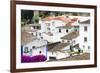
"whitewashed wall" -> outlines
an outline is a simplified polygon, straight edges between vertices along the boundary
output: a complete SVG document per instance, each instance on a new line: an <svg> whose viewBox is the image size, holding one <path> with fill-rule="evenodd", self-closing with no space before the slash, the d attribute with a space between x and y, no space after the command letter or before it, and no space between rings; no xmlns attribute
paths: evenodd
<svg viewBox="0 0 100 73"><path fill-rule="evenodd" d="M85 52L88 52L88 46L89 46L91 41L90 40L91 35L89 34L92 33L88 30L90 30L90 24L80 24L79 31L80 29L79 35L80 41L78 41L82 43L79 43L80 48ZM84 31L84 26L87 26L87 31ZM87 37L87 42L84 42L84 37ZM86 48L83 48L83 44L85 47Z"/></svg>

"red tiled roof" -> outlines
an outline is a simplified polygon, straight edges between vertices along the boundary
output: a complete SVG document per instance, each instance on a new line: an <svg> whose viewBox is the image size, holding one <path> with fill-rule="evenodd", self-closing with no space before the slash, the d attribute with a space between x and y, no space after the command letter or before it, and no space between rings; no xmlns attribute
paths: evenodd
<svg viewBox="0 0 100 73"><path fill-rule="evenodd" d="M53 19L55 20L60 20L67 23L72 21L71 20L71 19L67 17L63 16L58 16Z"/></svg>
<svg viewBox="0 0 100 73"><path fill-rule="evenodd" d="M66 23L66 25L69 25L72 26L70 25L78 20L78 18L72 18L72 19L68 17L64 16L59 16L53 17L55 16L50 16L45 18L42 20L47 21L54 20L58 20L62 21Z"/></svg>
<svg viewBox="0 0 100 73"><path fill-rule="evenodd" d="M65 16L59 16L53 17L55 16L50 16L43 19L45 21L56 20L60 20L67 23L72 21L71 20L71 19Z"/></svg>
<svg viewBox="0 0 100 73"><path fill-rule="evenodd" d="M75 18L71 19L71 21L77 21L78 19L79 18Z"/></svg>
<svg viewBox="0 0 100 73"><path fill-rule="evenodd" d="M73 18L72 17L71 22L67 23L66 26L70 26L71 27L76 26L71 24L75 22L79 19L77 18Z"/></svg>

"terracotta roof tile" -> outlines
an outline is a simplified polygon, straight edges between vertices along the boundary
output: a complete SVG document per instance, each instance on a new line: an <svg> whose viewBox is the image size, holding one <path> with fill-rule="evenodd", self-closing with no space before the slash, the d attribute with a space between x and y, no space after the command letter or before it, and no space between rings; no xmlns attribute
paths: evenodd
<svg viewBox="0 0 100 73"><path fill-rule="evenodd" d="M72 19L68 17L64 16L59 16L53 17L55 16L50 16L43 19L45 21L58 20L62 21L66 23L66 25L73 25L71 24L75 22L79 19L77 18L72 18Z"/></svg>
<svg viewBox="0 0 100 73"><path fill-rule="evenodd" d="M65 16L59 16L53 17L55 16L50 16L43 19L45 21L58 20L62 21L66 23L71 22L71 19Z"/></svg>

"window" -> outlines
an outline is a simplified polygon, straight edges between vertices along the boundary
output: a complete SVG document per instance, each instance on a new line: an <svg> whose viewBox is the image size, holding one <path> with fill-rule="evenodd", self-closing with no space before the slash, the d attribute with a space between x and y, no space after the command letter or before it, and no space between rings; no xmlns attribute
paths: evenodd
<svg viewBox="0 0 100 73"><path fill-rule="evenodd" d="M40 29L39 25L38 27L37 25L37 29Z"/></svg>
<svg viewBox="0 0 100 73"><path fill-rule="evenodd" d="M70 51L73 52L74 50L73 51L73 46L70 45Z"/></svg>
<svg viewBox="0 0 100 73"><path fill-rule="evenodd" d="M36 48L34 47L36 46L32 46L32 49Z"/></svg>
<svg viewBox="0 0 100 73"><path fill-rule="evenodd" d="M28 52L28 47L25 47L24 49L24 53L28 53L29 51Z"/></svg>
<svg viewBox="0 0 100 73"><path fill-rule="evenodd" d="M88 46L88 49L90 49L90 46Z"/></svg>
<svg viewBox="0 0 100 73"><path fill-rule="evenodd" d="M84 37L84 42L87 42L87 37Z"/></svg>
<svg viewBox="0 0 100 73"><path fill-rule="evenodd" d="M61 29L59 29L59 32L61 32Z"/></svg>
<svg viewBox="0 0 100 73"><path fill-rule="evenodd" d="M67 42L70 43L69 39Z"/></svg>
<svg viewBox="0 0 100 73"><path fill-rule="evenodd" d="M85 45L83 45L83 48L85 48Z"/></svg>
<svg viewBox="0 0 100 73"><path fill-rule="evenodd" d="M66 29L66 32L68 32L68 29Z"/></svg>
<svg viewBox="0 0 100 73"><path fill-rule="evenodd" d="M87 26L84 26L84 31L87 31Z"/></svg>
<svg viewBox="0 0 100 73"><path fill-rule="evenodd" d="M43 52L39 51L40 54Z"/></svg>
<svg viewBox="0 0 100 73"><path fill-rule="evenodd" d="M74 31L79 31L76 29L74 29Z"/></svg>
<svg viewBox="0 0 100 73"><path fill-rule="evenodd" d="M39 33L39 36L41 36L41 33Z"/></svg>
<svg viewBox="0 0 100 73"><path fill-rule="evenodd" d="M47 30L50 30L50 28L47 28Z"/></svg>
<svg viewBox="0 0 100 73"><path fill-rule="evenodd" d="M30 34L35 35L33 33Z"/></svg>
<svg viewBox="0 0 100 73"><path fill-rule="evenodd" d="M43 37L40 38L43 39Z"/></svg>
<svg viewBox="0 0 100 73"><path fill-rule="evenodd" d="M35 29L38 27L34 26L34 30Z"/></svg>

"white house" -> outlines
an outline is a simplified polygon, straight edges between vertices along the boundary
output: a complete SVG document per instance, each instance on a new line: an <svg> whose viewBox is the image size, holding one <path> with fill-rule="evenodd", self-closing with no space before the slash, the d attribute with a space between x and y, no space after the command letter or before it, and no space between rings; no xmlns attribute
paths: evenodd
<svg viewBox="0 0 100 73"><path fill-rule="evenodd" d="M81 50L82 48L83 52L89 52L90 47L91 49L90 43L91 45L91 39L90 41L91 34L90 29L91 31L90 27L91 27L90 23L90 19L85 20L87 19L80 21L79 22L80 26L79 24L79 32L80 30L79 34L80 34L79 38L81 43L79 45Z"/></svg>
<svg viewBox="0 0 100 73"><path fill-rule="evenodd" d="M41 25L41 30L43 38L49 42L54 42L52 43L61 41L61 39L60 38L69 33L72 31L74 31L74 28L72 24L73 23L78 20L74 19L71 19L65 16L58 16L54 17L56 16L50 16L52 17L47 17L42 20L39 22Z"/></svg>
<svg viewBox="0 0 100 73"><path fill-rule="evenodd" d="M47 44L47 41L45 40L37 39L35 35L34 37L33 35L28 33L24 31L22 31L21 36L21 43L22 51L22 55L31 56L40 55L41 54L45 56L47 56L47 50L46 52L47 46L46 48Z"/></svg>
<svg viewBox="0 0 100 73"><path fill-rule="evenodd" d="M67 48L71 50L72 52L73 50L73 48L72 47L77 44L79 44L79 31L75 31L71 32L68 34L62 37L61 38L63 43L69 43L69 47L68 45L66 49L65 48L62 50L67 50Z"/></svg>
<svg viewBox="0 0 100 73"><path fill-rule="evenodd" d="M68 47L67 46L69 45L69 43L65 43L57 42L58 43L53 43L48 45L48 51L47 60L55 60L65 58L69 56L69 54L65 51L61 50Z"/></svg>
<svg viewBox="0 0 100 73"><path fill-rule="evenodd" d="M50 17L47 17L39 21L39 22L41 25L41 30L44 32L56 32L55 28L60 26L64 26L71 21L71 19L66 17L67 16L55 16L57 17L53 16L48 16Z"/></svg>

